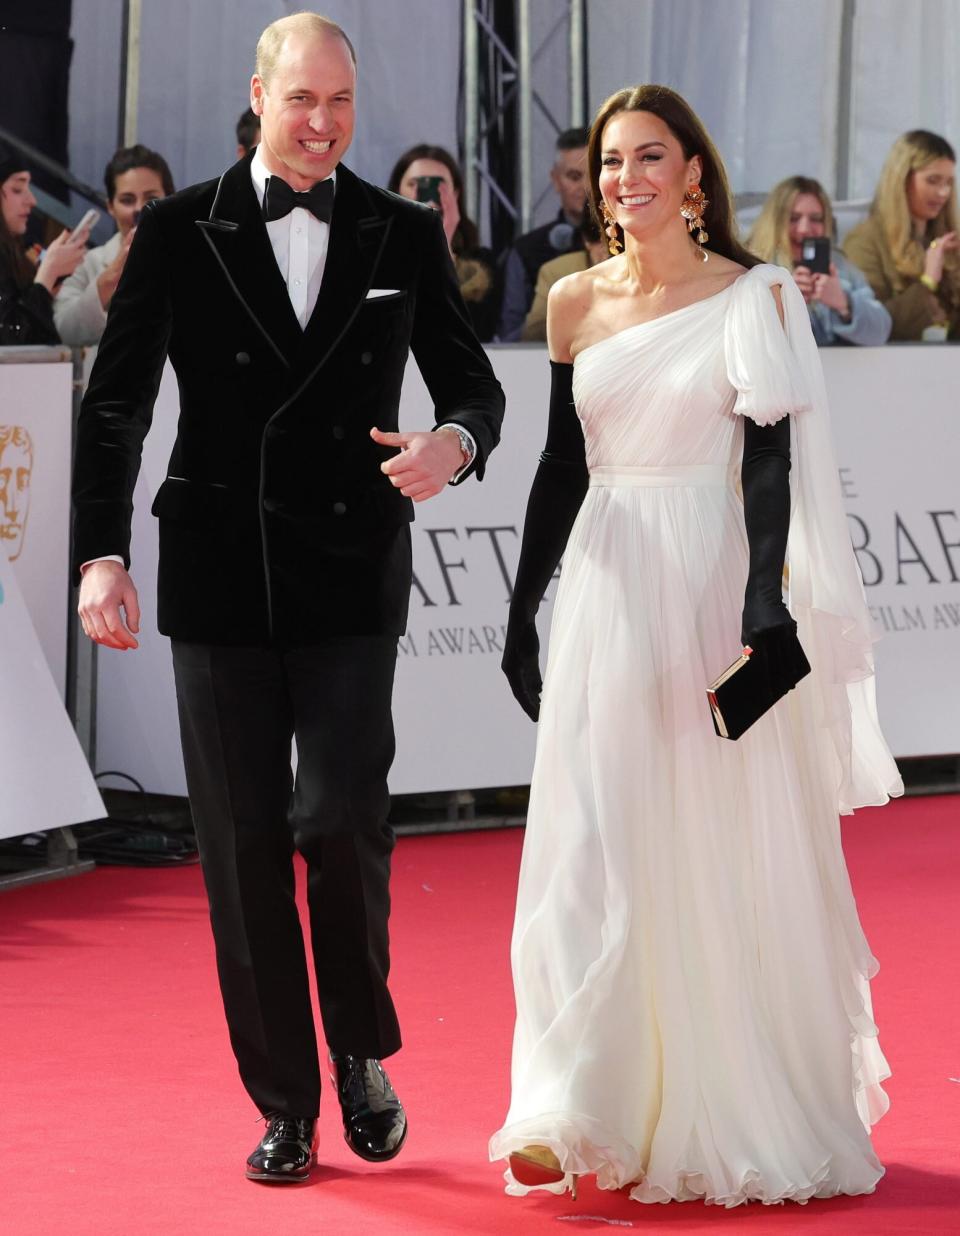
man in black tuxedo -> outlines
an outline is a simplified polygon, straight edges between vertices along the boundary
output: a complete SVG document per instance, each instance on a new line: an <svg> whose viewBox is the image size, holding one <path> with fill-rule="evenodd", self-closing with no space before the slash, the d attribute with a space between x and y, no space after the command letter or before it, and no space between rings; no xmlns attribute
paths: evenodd
<svg viewBox="0 0 960 1236"><path fill-rule="evenodd" d="M401 1046L397 1019L387 985L390 831L386 779L394 752L391 699L398 638L405 630L410 586L413 504L483 468L498 439L504 398L462 304L438 213L362 182L340 163L354 130L355 55L341 27L314 14L298 14L268 26L258 45L251 104L262 122L262 145L218 179L146 207L111 312L79 420L75 485L75 563L82 577L79 610L87 635L110 648L135 648L140 613L128 568L133 488L164 360L168 354L180 380L181 417L168 475L153 504L160 526L159 627L172 641L185 767L209 899L221 988L233 1048L245 1087L268 1121L265 1137L247 1161L247 1176L262 1181L303 1180L315 1161L320 1072L304 945L294 898L293 851L307 860L311 942L323 1023L348 1144L368 1161L390 1159L403 1145L407 1119L379 1061ZM435 432L397 433L399 390L411 347L436 406ZM289 760L292 737L299 753L295 785Z"/></svg>

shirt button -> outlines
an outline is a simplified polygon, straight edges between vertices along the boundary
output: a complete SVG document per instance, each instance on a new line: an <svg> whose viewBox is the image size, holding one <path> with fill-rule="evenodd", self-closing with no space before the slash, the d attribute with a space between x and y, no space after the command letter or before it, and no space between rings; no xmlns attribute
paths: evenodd
<svg viewBox="0 0 960 1236"><path fill-rule="evenodd" d="M295 232L298 236L302 233L302 229L299 225L295 228Z"/></svg>
<svg viewBox="0 0 960 1236"><path fill-rule="evenodd" d="M301 281L299 278L295 278L293 282L294 282L294 285L299 287L301 285Z"/></svg>
<svg viewBox="0 0 960 1236"><path fill-rule="evenodd" d="M373 353L369 351L364 351L361 355L360 360L363 365L368 365L372 362L373 358Z"/></svg>
<svg viewBox="0 0 960 1236"><path fill-rule="evenodd" d="M235 359L237 364L243 366L249 365L251 360L250 355L244 351L239 351L236 355Z"/></svg>
<svg viewBox="0 0 960 1236"><path fill-rule="evenodd" d="M345 514L347 509L346 504L341 501L333 503L332 509L335 515L341 516Z"/></svg>
<svg viewBox="0 0 960 1236"><path fill-rule="evenodd" d="M336 441L343 440L345 437L345 431L344 426L336 425L332 427L332 435Z"/></svg>

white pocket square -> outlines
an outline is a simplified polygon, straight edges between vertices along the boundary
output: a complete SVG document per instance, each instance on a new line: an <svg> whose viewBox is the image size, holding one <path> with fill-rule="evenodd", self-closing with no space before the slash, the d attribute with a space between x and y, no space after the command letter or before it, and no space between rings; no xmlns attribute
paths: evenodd
<svg viewBox="0 0 960 1236"><path fill-rule="evenodd" d="M366 299L372 299L385 297L389 296L398 295L400 291L399 289L381 288L371 288L366 295Z"/></svg>

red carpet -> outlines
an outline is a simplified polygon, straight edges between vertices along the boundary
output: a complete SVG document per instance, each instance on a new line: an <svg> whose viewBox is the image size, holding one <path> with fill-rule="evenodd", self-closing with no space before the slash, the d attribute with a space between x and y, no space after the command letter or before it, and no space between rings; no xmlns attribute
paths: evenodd
<svg viewBox="0 0 960 1236"><path fill-rule="evenodd" d="M486 1162L485 1141L505 1113L512 1014L507 948L521 836L520 831L403 840L395 858L394 988L408 1044L389 1067L410 1114L411 1135L401 1158L382 1168L369 1168L346 1151L329 1092L321 1118L321 1168L308 1186L267 1189L244 1181L242 1164L261 1130L237 1080L222 1021L199 871L111 870L0 895L0 974L3 1137L0 1152L0 1230L8 1236L114 1236L271 1233L404 1234L595 1232L615 1227L695 1233L711 1230L826 1234L960 1233L960 976L957 963L960 796L897 803L845 822L845 842L865 927L883 968L873 987L884 1047L894 1069L891 1110L876 1132L876 1146L889 1171L873 1197L724 1211L695 1204L644 1207L586 1185L578 1202L544 1196L513 1200L502 1194L499 1168Z"/></svg>

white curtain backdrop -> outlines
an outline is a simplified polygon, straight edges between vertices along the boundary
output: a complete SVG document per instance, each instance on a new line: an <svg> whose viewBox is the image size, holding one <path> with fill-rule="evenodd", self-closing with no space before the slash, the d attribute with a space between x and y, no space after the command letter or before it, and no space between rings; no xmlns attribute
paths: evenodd
<svg viewBox="0 0 960 1236"><path fill-rule="evenodd" d="M956 150L960 145L960 0L857 0L854 26L851 155L851 197L871 197L882 165L893 139L909 129L926 128L943 135Z"/></svg>
<svg viewBox="0 0 960 1236"><path fill-rule="evenodd" d="M724 157L735 193L762 193L782 177L800 172L817 176L836 197L839 99L850 90L849 197L870 198L881 164L895 136L912 127L927 127L960 144L960 0L854 0L850 63L840 63L844 0L587 0L589 96L591 112L616 88L656 80L680 90L700 113ZM234 157L233 127L246 102L255 41L265 23L302 6L299 0L143 0L139 139L166 154L179 186L217 175ZM462 5L459 0L326 0L319 7L346 27L359 52L359 104L357 134L346 162L363 176L383 184L398 153L418 140L437 142L455 151ZM122 0L74 0L73 36L76 43L71 81L71 165L76 174L97 185L116 141ZM538 0L530 6L533 47L546 43L534 67L533 84L560 127L570 124L565 0ZM535 105L533 115L535 222L547 220L557 207L547 181L556 129Z"/></svg>
<svg viewBox="0 0 960 1236"><path fill-rule="evenodd" d="M590 103L595 108L617 88L646 81L661 82L681 91L699 113L724 157L735 193L764 192L785 176L800 173L819 177L832 195L837 193L838 100L848 81L841 60L842 0L588 0ZM926 127L942 134L956 146L960 141L960 0L854 0L853 43L849 82L851 104L849 197L871 197L881 165L894 138L912 127Z"/></svg>
<svg viewBox="0 0 960 1236"><path fill-rule="evenodd" d="M842 0L661 0L592 0L588 7L590 97L594 108L621 86L655 81L679 90L699 114L723 156L734 193L762 192L784 176L803 171L833 185Z"/></svg>
<svg viewBox="0 0 960 1236"><path fill-rule="evenodd" d="M165 155L179 188L218 175L235 157L234 125L248 101L255 46L260 32L272 20L311 5L288 0L143 0L138 140ZM384 183L398 154L421 140L444 145L456 155L456 111L460 58L460 4L453 0L324 0L315 7L344 26L358 54L358 118L354 142L345 161L355 172L376 183ZM104 166L116 146L122 9L121 0L73 0L73 36L75 44L70 93L70 154L73 173L99 187Z"/></svg>

